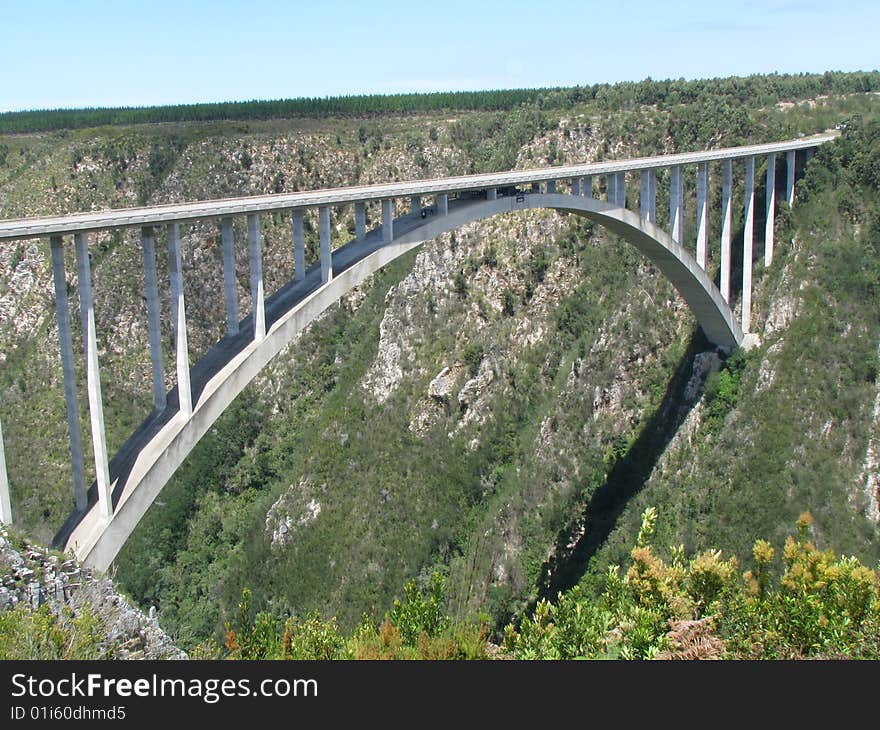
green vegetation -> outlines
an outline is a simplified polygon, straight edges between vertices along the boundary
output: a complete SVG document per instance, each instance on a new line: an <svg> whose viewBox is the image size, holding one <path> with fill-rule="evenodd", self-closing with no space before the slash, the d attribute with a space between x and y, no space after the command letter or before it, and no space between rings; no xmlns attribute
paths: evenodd
<svg viewBox="0 0 880 730"><path fill-rule="evenodd" d="M721 550L709 549L686 559L684 546L670 548L668 562L657 555L651 540L657 517L656 509L646 509L628 570L621 578L619 565L608 567L604 590L597 600L588 599L579 587L558 596L555 605L543 599L518 627L509 624L505 630L504 649L519 659L619 658L624 659L798 659L810 657L880 659L880 575L854 558L838 557L831 550L819 551L807 535L813 519L807 512L798 520L798 536L785 539L784 570L778 582L769 577L775 549L763 539L755 542L752 553L755 568L740 575L737 557L724 558Z"/></svg>
<svg viewBox="0 0 880 730"><path fill-rule="evenodd" d="M75 617L70 609L65 609L60 616L53 614L45 604L35 611L28 606L18 605L11 609L0 611L0 660L87 660L112 658L112 653L108 655L100 617L85 606Z"/></svg>

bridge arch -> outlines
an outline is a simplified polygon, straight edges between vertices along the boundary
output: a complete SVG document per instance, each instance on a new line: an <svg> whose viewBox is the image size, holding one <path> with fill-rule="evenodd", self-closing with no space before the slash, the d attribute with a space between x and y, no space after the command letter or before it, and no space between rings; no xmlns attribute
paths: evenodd
<svg viewBox="0 0 880 730"><path fill-rule="evenodd" d="M302 281L289 283L266 301L266 334L260 339L253 338L253 324L246 320L235 338L225 337L194 366L192 414L172 413L143 425L120 450L110 467L113 474L113 513L109 518L101 516L92 487L88 511L71 518L56 538L56 545L72 550L87 564L106 571L144 514L196 444L244 388L297 335L331 305L378 270L423 243L475 221L518 210L549 209L579 215L598 223L636 247L669 279L687 303L710 342L727 351L743 342L743 334L729 305L695 258L660 228L623 207L588 197L554 193L527 193L487 199L463 200L450 205L445 215L405 216L394 221L395 237L386 243L379 228L333 252L333 277L322 284L320 263L313 266ZM167 411L172 411L177 398L172 390Z"/></svg>

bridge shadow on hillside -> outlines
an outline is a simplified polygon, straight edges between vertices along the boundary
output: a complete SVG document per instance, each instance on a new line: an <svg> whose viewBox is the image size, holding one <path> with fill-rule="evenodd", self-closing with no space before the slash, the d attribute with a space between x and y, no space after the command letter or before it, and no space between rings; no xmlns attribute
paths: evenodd
<svg viewBox="0 0 880 730"><path fill-rule="evenodd" d="M575 524L584 525L584 531L573 547L569 547L572 529L572 523L558 534L553 556L543 564L537 588L539 597L554 600L558 592L567 590L577 584L587 571L591 560L616 528L625 509L644 487L659 459L697 401L686 402L682 393L691 374L693 357L700 352L715 350L705 337L701 329L697 328L668 385L661 403L625 456L614 465L603 484L594 493ZM742 299L744 228L741 209L740 218L732 232L731 241L730 306L736 306ZM766 194L765 175L755 177L753 262L763 265L765 248ZM775 184L777 209L785 204L786 174L782 159L777 157ZM797 185L805 174L804 153L799 151L795 180ZM715 285L720 286L720 270L714 278Z"/></svg>
<svg viewBox="0 0 880 730"><path fill-rule="evenodd" d="M613 465L603 484L593 493L576 523L585 526L581 537L570 547L572 524L561 531L557 537L554 554L542 567L538 591L539 598L554 600L558 592L567 590L576 585L586 572L592 559L617 526L624 511L644 487L659 459L698 400L686 401L683 394L686 385L691 376L694 357L697 353L716 350L698 327L691 337L685 352L677 365L660 404L625 455Z"/></svg>

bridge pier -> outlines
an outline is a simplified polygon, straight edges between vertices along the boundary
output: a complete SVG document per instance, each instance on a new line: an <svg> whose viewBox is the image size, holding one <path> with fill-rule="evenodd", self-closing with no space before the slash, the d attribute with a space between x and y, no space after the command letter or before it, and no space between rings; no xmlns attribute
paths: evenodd
<svg viewBox="0 0 880 730"><path fill-rule="evenodd" d="M592 198L593 194L593 175L587 175L582 178L582 183L581 187L582 191L582 195L585 197Z"/></svg>
<svg viewBox="0 0 880 730"><path fill-rule="evenodd" d="M359 202L355 204L355 235L357 241L362 242L366 236L366 206L364 202Z"/></svg>
<svg viewBox="0 0 880 730"><path fill-rule="evenodd" d="M486 196L487 200L497 200L497 188L490 188L486 190Z"/></svg>
<svg viewBox="0 0 880 730"><path fill-rule="evenodd" d="M647 222L649 214L650 182L650 170L641 170L640 178L639 199L640 215L643 221Z"/></svg>
<svg viewBox="0 0 880 730"><path fill-rule="evenodd" d="M237 287L235 267L234 237L233 232L233 223L231 218L222 218L221 223L221 231L224 277L224 291L227 325L227 334L232 337L239 332L239 321Z"/></svg>
<svg viewBox="0 0 880 730"><path fill-rule="evenodd" d="M772 264L775 233L775 177L776 157L775 153L771 153L767 158L766 187L766 206L764 258L765 266L768 267Z"/></svg>
<svg viewBox="0 0 880 730"><path fill-rule="evenodd" d="M265 296L262 263L261 224L259 213L247 214L248 242L250 281L252 304L252 315L254 330L254 339L258 341L263 339L266 333L265 320Z"/></svg>
<svg viewBox="0 0 880 730"><path fill-rule="evenodd" d="M384 199L382 202L382 239L383 243L391 243L393 239L393 199Z"/></svg>
<svg viewBox="0 0 880 730"><path fill-rule="evenodd" d="M158 412L163 411L166 405L166 397L164 379L164 369L161 344L160 321L160 310L155 252L154 235L152 227L143 227L141 231L141 239L145 278L145 293L148 323L153 383L153 399L154 409Z"/></svg>
<svg viewBox="0 0 880 730"><path fill-rule="evenodd" d="M438 215L444 216L448 214L448 194L437 194L435 198L436 206Z"/></svg>
<svg viewBox="0 0 880 730"><path fill-rule="evenodd" d="M305 274L304 230L303 221L303 211L298 209L293 211L292 218L294 253L294 282L297 283L303 281Z"/></svg>
<svg viewBox="0 0 880 730"><path fill-rule="evenodd" d="M705 270L707 265L708 212L707 207L708 183L708 162L700 162L697 169L697 227L696 258L698 265Z"/></svg>
<svg viewBox="0 0 880 730"><path fill-rule="evenodd" d="M580 185L581 187L581 182L580 178L575 177L571 179L571 194L575 196L580 196L581 194Z"/></svg>
<svg viewBox="0 0 880 730"><path fill-rule="evenodd" d="M421 196L415 195L411 197L410 201L411 203L411 214L416 217L420 216L421 208Z"/></svg>
<svg viewBox="0 0 880 730"><path fill-rule="evenodd" d="M729 303L730 297L730 270L732 226L732 161L727 159L722 162L722 223L720 265L720 291L724 301Z"/></svg>
<svg viewBox="0 0 880 730"><path fill-rule="evenodd" d="M75 251L76 255L81 318L84 340L87 386L99 508L102 518L109 519L112 515L113 509L110 489L109 466L104 424L104 419L95 323L88 245L88 234L78 232L75 236Z"/></svg>
<svg viewBox="0 0 880 730"><path fill-rule="evenodd" d="M556 194L556 180L548 180L546 183L546 190L547 194Z"/></svg>
<svg viewBox="0 0 880 730"><path fill-rule="evenodd" d="M51 236L50 243L56 305L56 319L58 324L65 400L73 476L74 499L77 510L84 510L87 505L87 496L84 473L84 461L73 351L66 277L65 278L63 240L61 236Z"/></svg>
<svg viewBox="0 0 880 730"><path fill-rule="evenodd" d="M179 234L179 224L172 223L167 226L170 283L171 287L172 315L174 325L179 412L188 418L192 413L192 395L191 390L187 332Z"/></svg>
<svg viewBox="0 0 880 730"><path fill-rule="evenodd" d="M625 171L617 172L617 181L616 185L617 197L616 203L621 207L626 208L626 175Z"/></svg>
<svg viewBox="0 0 880 730"><path fill-rule="evenodd" d="M682 165L675 165L670 168L671 176L670 175L669 217L670 236L677 244L682 242L683 187L682 182Z"/></svg>
<svg viewBox="0 0 880 730"><path fill-rule="evenodd" d="M743 276L741 322L741 328L744 334L748 334L750 330L750 321L753 243L754 225L754 180L755 156L746 157L745 178L745 196L743 254Z"/></svg>
<svg viewBox="0 0 880 730"><path fill-rule="evenodd" d="M793 207L794 200L795 186L796 158L796 150L790 150L786 152L787 173L786 194L786 198L789 208Z"/></svg>
<svg viewBox="0 0 880 730"><path fill-rule="evenodd" d="M331 236L330 213L329 207L324 206L319 208L319 226L320 248L321 281L325 284L332 280L333 275L332 268Z"/></svg>
<svg viewBox="0 0 880 730"><path fill-rule="evenodd" d="M617 177L615 173L611 173L606 176L606 199L609 205L615 205L617 201Z"/></svg>
<svg viewBox="0 0 880 730"><path fill-rule="evenodd" d="M5 456L5 449L2 430L2 422L0 422L0 524L12 525L12 514L10 494L7 470Z"/></svg>

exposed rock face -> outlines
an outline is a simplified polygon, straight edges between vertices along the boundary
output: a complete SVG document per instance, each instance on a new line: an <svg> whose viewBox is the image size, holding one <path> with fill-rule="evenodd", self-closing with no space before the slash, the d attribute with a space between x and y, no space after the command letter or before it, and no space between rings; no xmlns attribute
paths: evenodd
<svg viewBox="0 0 880 730"><path fill-rule="evenodd" d="M692 401L698 396L702 389L704 383L709 374L718 370L721 366L721 359L716 352L699 353L694 357L692 373L690 378L685 387L683 395L688 401Z"/></svg>
<svg viewBox="0 0 880 730"><path fill-rule="evenodd" d="M265 521L267 534L271 535L271 543L273 547L282 548L292 540L297 530L317 519L322 509L321 503L315 496L311 496L311 491L306 480L302 480L299 484L290 486L275 502L267 512Z"/></svg>
<svg viewBox="0 0 880 730"><path fill-rule="evenodd" d="M23 605L35 610L45 605L58 616L66 609L78 615L87 608L99 617L105 641L101 647L105 659L186 659L187 655L173 644L170 638L159 626L154 609L147 615L129 603L125 597L116 592L110 579L93 573L91 569L79 565L75 559L65 560L42 549L26 543L20 550L8 539L7 531L0 526L0 612Z"/></svg>

